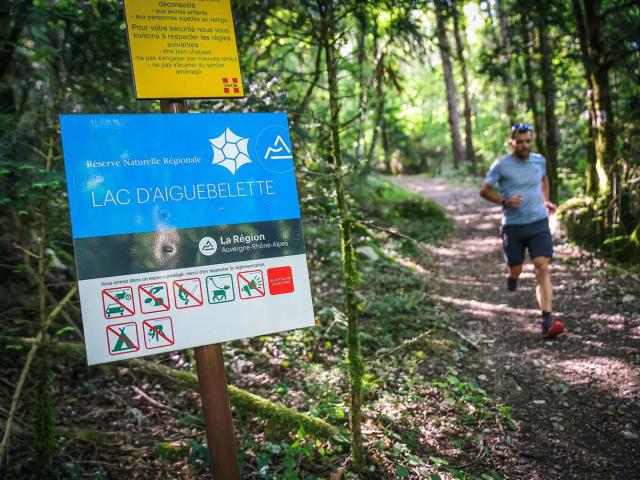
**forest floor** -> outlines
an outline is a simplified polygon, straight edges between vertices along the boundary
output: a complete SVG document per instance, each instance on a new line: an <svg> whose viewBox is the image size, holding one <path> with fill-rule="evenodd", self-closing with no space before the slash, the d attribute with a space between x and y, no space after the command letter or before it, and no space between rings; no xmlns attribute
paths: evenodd
<svg viewBox="0 0 640 480"><path fill-rule="evenodd" d="M476 379L482 388L511 407L516 429L485 437L491 454L475 458L476 466L499 472L509 478L536 479L632 479L640 477L640 280L637 274L612 267L594 255L568 243L557 235L552 272L555 314L565 325L567 332L551 342L541 338L533 268L528 260L517 292L506 292L499 233L500 208L482 200L475 189L456 187L420 176L392 177L394 184L437 201L451 215L455 223L453 232L445 246L430 247L434 262L433 294L438 308L450 308L458 314L448 316L463 335L478 346L477 354L467 357L461 373Z"/></svg>

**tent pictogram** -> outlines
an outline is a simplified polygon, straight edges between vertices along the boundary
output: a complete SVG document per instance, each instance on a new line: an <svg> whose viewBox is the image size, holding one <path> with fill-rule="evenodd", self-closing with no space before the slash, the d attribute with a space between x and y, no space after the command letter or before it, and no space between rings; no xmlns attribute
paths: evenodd
<svg viewBox="0 0 640 480"><path fill-rule="evenodd" d="M133 291L131 287L119 287L102 290L103 313L106 319L125 317L131 316L135 314L135 307L133 299Z"/></svg>
<svg viewBox="0 0 640 480"><path fill-rule="evenodd" d="M151 313L167 311L170 309L170 304L167 284L163 282L138 285L138 293L139 295L141 312L146 314Z"/></svg>
<svg viewBox="0 0 640 480"><path fill-rule="evenodd" d="M142 322L143 332L143 336L146 348L151 349L172 346L175 342L173 327L171 317L160 317L162 318L147 319Z"/></svg>
<svg viewBox="0 0 640 480"><path fill-rule="evenodd" d="M206 285L208 302L211 304L224 303L235 300L235 294L232 275L228 274L223 274L206 277Z"/></svg>
<svg viewBox="0 0 640 480"><path fill-rule="evenodd" d="M238 272L237 276L239 295L242 300L266 296L265 295L265 291L263 278L263 274L261 270L253 270L251 271Z"/></svg>
<svg viewBox="0 0 640 480"><path fill-rule="evenodd" d="M174 280L173 287L175 299L175 304L177 308L189 308L201 306L204 304L200 278L191 278L189 279Z"/></svg>
<svg viewBox="0 0 640 480"><path fill-rule="evenodd" d="M119 323L121 324L108 325L106 328L108 350L110 355L115 356L139 351L139 341L137 324L134 322Z"/></svg>

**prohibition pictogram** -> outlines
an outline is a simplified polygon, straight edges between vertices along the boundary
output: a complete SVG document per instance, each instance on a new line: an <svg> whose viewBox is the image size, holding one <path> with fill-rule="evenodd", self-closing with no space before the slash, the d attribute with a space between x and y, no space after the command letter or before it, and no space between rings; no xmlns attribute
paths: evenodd
<svg viewBox="0 0 640 480"><path fill-rule="evenodd" d="M188 279L174 280L173 285L175 300L175 304L177 308L189 308L202 306L204 302L202 293L201 282L199 278L192 278Z"/></svg>
<svg viewBox="0 0 640 480"><path fill-rule="evenodd" d="M105 318L122 317L127 317L135 314L135 307L132 295L133 291L131 287L120 287L116 288L106 289L102 290L103 311Z"/></svg>
<svg viewBox="0 0 640 480"><path fill-rule="evenodd" d="M261 297L265 296L264 284L262 270L255 270L253 271L238 272L237 277L239 294L241 299L248 299Z"/></svg>
<svg viewBox="0 0 640 480"><path fill-rule="evenodd" d="M175 343L174 334L171 317L160 317L162 318L148 319L143 321L143 333L146 349L152 349L170 346Z"/></svg>
<svg viewBox="0 0 640 480"><path fill-rule="evenodd" d="M107 341L109 354L113 356L125 354L139 351L139 344L137 324L134 322L126 322L118 324L110 325L106 326Z"/></svg>
<svg viewBox="0 0 640 480"><path fill-rule="evenodd" d="M163 282L138 285L138 291L140 302L141 313L151 313L167 311L170 309L169 297L167 284Z"/></svg>

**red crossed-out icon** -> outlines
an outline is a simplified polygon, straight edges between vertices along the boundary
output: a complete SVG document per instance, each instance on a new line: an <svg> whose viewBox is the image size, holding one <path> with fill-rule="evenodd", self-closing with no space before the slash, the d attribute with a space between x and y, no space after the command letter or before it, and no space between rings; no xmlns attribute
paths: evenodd
<svg viewBox="0 0 640 480"><path fill-rule="evenodd" d="M265 292L263 274L261 270L252 270L250 271L237 272L237 276L238 288L240 299L244 300L261 297L265 297Z"/></svg>
<svg viewBox="0 0 640 480"><path fill-rule="evenodd" d="M145 314L159 312L167 311L170 309L169 296L167 286L165 282L157 282L138 286L138 293L139 295L141 312Z"/></svg>
<svg viewBox="0 0 640 480"><path fill-rule="evenodd" d="M135 314L135 307L133 299L133 292L132 288L127 286L128 287L121 287L105 289L102 292L103 312L106 319L117 317L127 317Z"/></svg>
<svg viewBox="0 0 640 480"><path fill-rule="evenodd" d="M126 322L118 324L110 325L106 326L107 343L109 354L113 356L136 352L140 350L139 343L137 323L133 322Z"/></svg>
<svg viewBox="0 0 640 480"><path fill-rule="evenodd" d="M145 346L148 349L153 349L171 346L175 343L174 331L171 317L160 317L162 318L146 319L142 323Z"/></svg>
<svg viewBox="0 0 640 480"><path fill-rule="evenodd" d="M174 280L173 285L175 300L175 306L180 309L202 306L204 302L200 278L191 278L189 279Z"/></svg>

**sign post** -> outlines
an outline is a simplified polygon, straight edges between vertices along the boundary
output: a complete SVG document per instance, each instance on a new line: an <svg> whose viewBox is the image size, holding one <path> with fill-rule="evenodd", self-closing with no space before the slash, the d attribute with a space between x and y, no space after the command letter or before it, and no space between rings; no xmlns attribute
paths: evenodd
<svg viewBox="0 0 640 480"><path fill-rule="evenodd" d="M61 115L61 127L67 185L88 364L92 365L195 347L198 374L213 475L216 480L240 479L221 342L313 326L314 319L287 116L281 113L187 114L184 101L162 101L162 114Z"/></svg>
<svg viewBox="0 0 640 480"><path fill-rule="evenodd" d="M227 382L221 344L194 347L201 401L203 410L208 448L210 460L210 467L212 475L215 480L240 480L240 474L232 415L230 406ZM160 100L161 113L188 113L186 100Z"/></svg>
<svg viewBox="0 0 640 480"><path fill-rule="evenodd" d="M205 422L205 426L212 474L214 479L219 480L227 479L234 480L239 480L240 476L233 423L229 402L229 398L222 349L220 344L195 347L195 353L200 391Z"/></svg>

